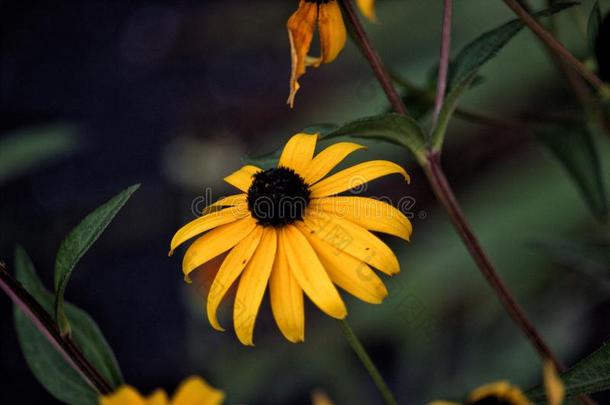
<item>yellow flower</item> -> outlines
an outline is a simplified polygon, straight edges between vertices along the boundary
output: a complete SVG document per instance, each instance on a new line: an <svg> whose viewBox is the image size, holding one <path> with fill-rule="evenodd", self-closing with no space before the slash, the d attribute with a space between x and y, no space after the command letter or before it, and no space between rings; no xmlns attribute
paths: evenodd
<svg viewBox="0 0 610 405"><path fill-rule="evenodd" d="M298 8L288 20L287 26L291 50L291 60L292 66L290 82L290 93L287 103L292 107L294 103L294 98L299 88L298 80L305 72L307 67L318 67L323 64L332 62L342 50L346 41L346 31L340 7L336 0L300 0ZM374 5L374 0L357 0L357 4L362 13L371 20L375 20ZM317 24L318 29L321 55L317 57L312 57L308 54Z"/></svg>
<svg viewBox="0 0 610 405"><path fill-rule="evenodd" d="M206 381L199 377L190 377L181 384L171 401L168 398L166 393L162 390L157 390L147 398L143 397L137 390L126 384L113 393L106 396L100 397L99 405L220 405L224 401L225 393L210 386Z"/></svg>
<svg viewBox="0 0 610 405"><path fill-rule="evenodd" d="M217 309L230 287L238 281L233 312L233 323L238 338L244 345L253 345L252 335L259 307L268 284L273 315L282 334L291 342L304 341L304 312L303 291L325 314L342 320L348 312L335 284L365 302L380 303L387 294L387 288L369 265L390 276L399 272L398 260L390 248L368 230L387 233L408 240L412 230L409 220L397 209L381 201L363 197L334 195L363 185L371 180L394 173L401 174L408 181L408 174L399 166L388 161L378 160L361 163L323 178L347 156L364 146L349 142L341 142L330 146L313 157L318 135L296 134L285 145L276 168L264 170L249 164L223 179L243 192L219 200L209 208L208 213L184 226L172 237L170 254L185 241L203 233L186 251L183 261L183 270L186 280L195 269L216 274L211 284L207 299L207 315L212 326L219 331L224 330L217 321Z"/></svg>
<svg viewBox="0 0 610 405"><path fill-rule="evenodd" d="M502 405L535 405L525 395L520 388L511 385L505 381L500 381L482 386L471 392L463 405L491 405L495 404ZM544 360L543 374L543 378L547 399L547 405L562 405L565 395L565 388L551 360ZM427 405L460 405L460 403L444 401L433 401Z"/></svg>

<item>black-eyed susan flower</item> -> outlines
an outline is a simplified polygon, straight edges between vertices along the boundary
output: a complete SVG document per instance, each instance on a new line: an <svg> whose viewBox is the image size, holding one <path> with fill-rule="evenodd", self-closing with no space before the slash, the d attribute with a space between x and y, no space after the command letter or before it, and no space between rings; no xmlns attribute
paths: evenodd
<svg viewBox="0 0 610 405"><path fill-rule="evenodd" d="M480 387L471 392L466 400L462 403L443 401L433 401L427 405L535 405L530 401L519 387L511 385L506 381L498 381ZM562 405L565 394L565 389L561 380L553 363L548 359L544 361L543 374L543 379L548 405Z"/></svg>
<svg viewBox="0 0 610 405"><path fill-rule="evenodd" d="M181 384L170 401L164 390L157 390L147 397L142 396L135 388L127 385L121 387L113 393L106 396L101 397L99 401L99 405L220 405L224 400L225 394L209 385L206 381L199 377L190 377Z"/></svg>
<svg viewBox="0 0 610 405"><path fill-rule="evenodd" d="M322 64L330 63L335 59L344 47L346 40L346 30L339 4L336 0L300 0L298 8L288 20L287 26L291 50L291 61L292 65L288 103L292 107L294 103L294 98L299 88L298 80L305 72L307 67L318 67ZM357 4L362 13L370 19L375 20L374 7L374 0L357 0ZM320 57L313 57L308 55L316 26L318 30L320 43Z"/></svg>
<svg viewBox="0 0 610 405"><path fill-rule="evenodd" d="M314 156L317 135L297 134L290 139L283 149L277 167L265 170L249 164L223 179L242 192L222 199L212 205L210 212L179 229L171 241L171 251L189 239L202 234L185 252L182 271L187 279L195 269L215 275L208 292L207 313L211 325L218 330L223 330L217 319L217 309L230 288L237 283L232 321L238 338L244 345L251 345L254 325L262 299L268 286L272 311L280 331L291 342L304 341L304 294L327 315L341 320L348 312L335 284L365 302L380 303L388 293L384 284L371 267L389 275L399 273L399 262L389 247L370 231L382 232L408 240L412 230L410 222L399 210L379 200L355 196L335 196L377 178L391 174L400 174L408 181L409 177L403 168L389 161L378 160L361 163L326 177L346 156L364 147L355 143L342 142L331 145Z"/></svg>
<svg viewBox="0 0 610 405"><path fill-rule="evenodd" d="M463 405L534 405L525 395L520 388L512 385L505 381L499 381L482 386L471 392ZM435 401L428 404L429 405L461 405L461 403L444 401Z"/></svg>

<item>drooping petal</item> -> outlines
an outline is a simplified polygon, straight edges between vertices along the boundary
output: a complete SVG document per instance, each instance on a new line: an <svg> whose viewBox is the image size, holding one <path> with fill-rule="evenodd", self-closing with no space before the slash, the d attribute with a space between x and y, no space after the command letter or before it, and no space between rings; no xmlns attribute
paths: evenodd
<svg viewBox="0 0 610 405"><path fill-rule="evenodd" d="M280 229L280 242L285 251L288 261L289 266L295 278L307 296L324 312L330 316L339 319L343 319L347 314L347 310L343 301L313 249L306 238L296 226L292 225L288 225Z"/></svg>
<svg viewBox="0 0 610 405"><path fill-rule="evenodd" d="M172 405L194 405L198 404L207 405L221 405L226 395L223 392L213 387L200 377L195 377L189 378L182 383L175 394L172 400Z"/></svg>
<svg viewBox="0 0 610 405"><path fill-rule="evenodd" d="M277 231L271 227L264 228L260 243L250 261L247 265L240 279L235 299L233 317L234 327L238 338L243 345L253 345L252 337L257 314L272 270L277 248Z"/></svg>
<svg viewBox="0 0 610 405"><path fill-rule="evenodd" d="M375 22L376 20L377 22L374 5L375 7L375 0L356 0L356 3L361 13L367 18L371 21Z"/></svg>
<svg viewBox="0 0 610 405"><path fill-rule="evenodd" d="M230 184L244 192L247 192L252 182L252 176L262 170L261 168L251 165L246 165L230 175L224 178L224 181Z"/></svg>
<svg viewBox="0 0 610 405"><path fill-rule="evenodd" d="M207 299L207 314L210 324L217 330L224 331L217 319L217 310L224 297L229 289L242 272L251 258L259 244L263 231L262 226L257 226L240 242L228 253L213 281Z"/></svg>
<svg viewBox="0 0 610 405"><path fill-rule="evenodd" d="M348 254L368 264L389 275L397 274L400 270L399 264L396 257L389 247L374 235L362 227L344 219L338 218L321 211L309 211L304 220L310 234L317 237L323 241Z"/></svg>
<svg viewBox="0 0 610 405"><path fill-rule="evenodd" d="M307 229L304 225L300 225L300 228L304 233L333 282L351 294L363 301L374 304L381 303L388 293L386 288L382 281L368 265L352 256L347 254L331 245L314 236L307 233Z"/></svg>
<svg viewBox="0 0 610 405"><path fill-rule="evenodd" d="M392 162L381 160L375 160L358 164L328 177L311 186L311 194L312 198L319 198L337 194L350 189L358 187L377 178L396 173L403 175L406 181L410 182L410 177L402 167Z"/></svg>
<svg viewBox="0 0 610 405"><path fill-rule="evenodd" d="M292 109L294 102L294 98L299 88L298 80L305 72L306 68L305 61L311 45L318 15L318 7L317 3L300 0L298 9L288 20L287 27L291 49L291 64L290 93L287 102Z"/></svg>
<svg viewBox="0 0 610 405"><path fill-rule="evenodd" d="M202 233L222 225L230 223L247 216L247 209L244 213L243 210L235 210L231 208L221 210L213 212L196 219L190 222L178 230L173 237L170 244L170 250L169 255L172 255L174 250L180 245L186 241Z"/></svg>
<svg viewBox="0 0 610 405"><path fill-rule="evenodd" d="M187 281L189 281L188 276L194 269L215 257L230 249L238 243L252 231L256 225L256 221L252 217L248 216L234 222L218 227L210 231L199 238L187 249L183 259L183 272Z"/></svg>
<svg viewBox="0 0 610 405"><path fill-rule="evenodd" d="M299 133L291 137L285 146L280 157L278 165L284 167L292 169L300 176L311 163L313 156L318 136L317 134L313 134Z"/></svg>
<svg viewBox="0 0 610 405"><path fill-rule="evenodd" d="M330 197L311 200L309 207L310 210L321 210L333 214L338 217L346 219L366 229L385 233L399 237L408 241L412 232L412 226L408 218L401 212L393 206L382 201L371 198L344 196Z"/></svg>
<svg viewBox="0 0 610 405"><path fill-rule="evenodd" d="M146 405L145 399L140 395L138 391L134 388L130 386L124 385L112 394L107 395L100 398L100 405Z"/></svg>
<svg viewBox="0 0 610 405"><path fill-rule="evenodd" d="M338 55L344 47L347 37L345 25L342 16L341 10L336 0L330 0L330 2L319 4L318 24L321 54L319 58L307 58L306 65L316 67L324 63L329 63L336 59Z"/></svg>
<svg viewBox="0 0 610 405"><path fill-rule="evenodd" d="M303 291L289 268L288 261L285 251L280 239L278 242L278 248L269 284L270 292L270 298L273 315L280 330L285 337L290 341L294 343L304 341L304 308Z"/></svg>
<svg viewBox="0 0 610 405"><path fill-rule="evenodd" d="M241 193L239 194L231 195L220 199L212 204L205 207L202 213L204 215L211 212L217 211L225 207L234 207L236 206L241 208L244 205L247 210L247 193Z"/></svg>
<svg viewBox="0 0 610 405"><path fill-rule="evenodd" d="M325 176L350 154L357 150L366 148L365 146L350 142L340 142L327 147L315 156L308 167L304 171L302 176L307 184L312 185Z"/></svg>

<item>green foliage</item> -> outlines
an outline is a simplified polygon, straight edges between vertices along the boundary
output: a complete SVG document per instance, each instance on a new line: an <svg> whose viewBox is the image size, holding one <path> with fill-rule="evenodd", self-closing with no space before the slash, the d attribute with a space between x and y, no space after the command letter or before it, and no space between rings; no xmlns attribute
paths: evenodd
<svg viewBox="0 0 610 405"><path fill-rule="evenodd" d="M583 196L592 212L598 220L605 221L608 214L608 207L607 196L599 157L592 134L588 129L580 125L572 125L570 126L559 126L539 131L537 138L561 162L578 186Z"/></svg>
<svg viewBox="0 0 610 405"><path fill-rule="evenodd" d="M413 118L399 114L391 113L357 119L347 123L321 137L324 141L344 136L370 140L380 140L404 147L413 154L415 158L422 162L425 160L425 142L423 133L419 125Z"/></svg>
<svg viewBox="0 0 610 405"><path fill-rule="evenodd" d="M602 14L600 6L599 1L595 1L593 6L589 15L587 26L587 35L589 50L593 53L595 49L595 44L598 34L600 26L602 22Z"/></svg>
<svg viewBox="0 0 610 405"><path fill-rule="evenodd" d="M582 242L578 240L556 239L534 241L529 244L532 248L549 258L553 262L558 264L585 273L590 276L605 281L610 281L610 241Z"/></svg>
<svg viewBox="0 0 610 405"><path fill-rule="evenodd" d="M16 306L14 310L16 331L21 349L30 368L37 379L54 397L63 402L73 405L93 405L98 403L98 392L87 384L21 310ZM121 385L123 381L119 367L113 353L95 322L82 310L66 302L65 308L66 314L72 323L72 337L85 356L108 382L114 387ZM49 314L53 307L53 294L46 290L37 275L31 261L24 250L18 246L15 253L15 266L16 277L24 287L40 304Z"/></svg>
<svg viewBox="0 0 610 405"><path fill-rule="evenodd" d="M561 375L566 391L566 397L573 397L583 395L590 394L610 389L610 344L606 343L593 353L579 362L569 370ZM543 401L545 397L544 387L540 386L527 392L528 397L534 401Z"/></svg>
<svg viewBox="0 0 610 405"><path fill-rule="evenodd" d="M55 317L60 327L62 333L69 333L70 329L70 325L64 311L64 297L66 288L75 266L82 257L89 249L128 200L135 191L139 188L139 184L129 187L91 213L78 225L73 229L63 241L56 256L54 282L56 295L55 300Z"/></svg>
<svg viewBox="0 0 610 405"><path fill-rule="evenodd" d="M483 34L478 37L463 48L451 63L448 81L448 92L442 107L437 124L433 131L431 139L433 149L437 151L441 149L448 124L461 95L470 88L477 76L479 69L494 57L524 26L520 19L515 19ZM558 3L542 11L532 14L537 18L551 16L578 3Z"/></svg>
<svg viewBox="0 0 610 405"><path fill-rule="evenodd" d="M7 134L0 141L0 184L23 173L33 167L50 160L68 154L77 148L77 128L71 125L63 124L56 124L47 126L33 127Z"/></svg>

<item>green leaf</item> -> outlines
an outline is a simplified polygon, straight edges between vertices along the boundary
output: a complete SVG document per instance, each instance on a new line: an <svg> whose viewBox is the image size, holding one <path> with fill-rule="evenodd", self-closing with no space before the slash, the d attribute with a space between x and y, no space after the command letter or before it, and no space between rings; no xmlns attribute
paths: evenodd
<svg viewBox="0 0 610 405"><path fill-rule="evenodd" d="M582 395L591 394L610 389L610 344L606 343L596 351L579 362L569 370L561 375L566 391L566 397L572 397ZM543 401L545 397L544 387L539 386L527 392L527 396L534 401Z"/></svg>
<svg viewBox="0 0 610 405"><path fill-rule="evenodd" d="M17 176L36 166L65 155L77 149L77 127L66 124L56 124L24 129L3 135L0 141L0 184Z"/></svg>
<svg viewBox="0 0 610 405"><path fill-rule="evenodd" d="M538 139L562 164L576 183L589 207L598 220L605 221L608 215L608 209L607 194L605 188L599 156L591 133L586 127L579 125L564 126L548 128L538 132Z"/></svg>
<svg viewBox="0 0 610 405"><path fill-rule="evenodd" d="M593 6L589 15L587 26L587 36L589 48L590 52L595 53L595 44L598 34L600 26L602 22L602 14L600 6L598 1L596 0Z"/></svg>
<svg viewBox="0 0 610 405"><path fill-rule="evenodd" d="M438 120L431 137L432 147L436 152L441 149L449 121L456 107L459 98L475 81L479 69L496 55L524 26L520 19L515 19L483 34L478 37L463 48L450 64L448 83L448 92L443 104ZM555 4L547 9L533 14L537 18L547 17L579 3L568 2Z"/></svg>
<svg viewBox="0 0 610 405"><path fill-rule="evenodd" d="M139 188L139 184L129 187L91 213L69 233L60 246L56 258L55 264L54 283L56 295L55 298L55 317L62 333L69 333L70 329L70 325L67 320L64 311L64 297L66 288L72 273L77 263L97 239L135 191Z"/></svg>
<svg viewBox="0 0 610 405"><path fill-rule="evenodd" d="M20 346L27 363L37 379L54 397L63 402L73 405L97 405L99 393L86 383L47 339L21 310L15 306L14 313L16 330ZM115 388L124 383L117 361L97 325L85 312L67 302L65 308L68 317L72 322L72 337L85 356L108 382ZM53 294L46 290L37 275L31 261L24 250L18 246L15 253L15 266L16 278L24 287L40 304L49 314L53 307Z"/></svg>
<svg viewBox="0 0 610 405"><path fill-rule="evenodd" d="M549 240L539 240L529 243L532 248L548 257L550 260L559 265L581 271L591 276L604 281L610 281L610 241L591 241L583 242L576 240L551 239Z"/></svg>
<svg viewBox="0 0 610 405"><path fill-rule="evenodd" d="M399 114L391 113L357 119L347 123L320 138L326 140L344 136L370 140L380 140L404 147L409 151L421 162L425 161L425 142L423 133L417 122L411 117Z"/></svg>

